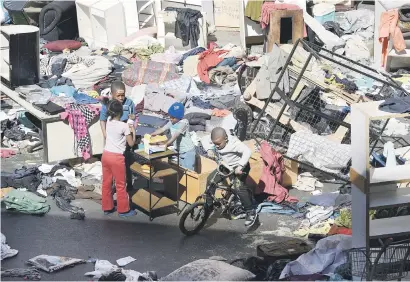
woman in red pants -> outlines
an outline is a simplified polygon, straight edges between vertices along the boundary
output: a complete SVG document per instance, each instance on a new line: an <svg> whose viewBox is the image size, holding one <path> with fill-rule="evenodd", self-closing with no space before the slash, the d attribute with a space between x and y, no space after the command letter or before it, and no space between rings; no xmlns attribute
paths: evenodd
<svg viewBox="0 0 410 282"><path fill-rule="evenodd" d="M131 124L120 121L120 119L123 113L123 105L118 100L113 100L107 105L107 110L109 117L106 126L106 142L102 158L102 170L103 174L102 193L102 208L105 214L107 215L115 212L114 202L112 192L113 177L116 185L117 203L117 209L120 217L126 217L136 215L136 210L130 210L129 199L126 189L126 182L125 161L124 152L126 148L126 142L131 148L135 143L135 128Z"/></svg>

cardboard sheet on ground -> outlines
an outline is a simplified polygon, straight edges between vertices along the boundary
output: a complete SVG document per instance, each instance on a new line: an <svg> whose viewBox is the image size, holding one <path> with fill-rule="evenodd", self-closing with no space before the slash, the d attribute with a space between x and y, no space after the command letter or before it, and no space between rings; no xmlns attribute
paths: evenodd
<svg viewBox="0 0 410 282"><path fill-rule="evenodd" d="M69 266L73 266L77 264L83 263L87 262L85 260L67 257L58 256L40 255L35 257L28 260L28 264L30 264L37 268L50 273L61 269Z"/></svg>

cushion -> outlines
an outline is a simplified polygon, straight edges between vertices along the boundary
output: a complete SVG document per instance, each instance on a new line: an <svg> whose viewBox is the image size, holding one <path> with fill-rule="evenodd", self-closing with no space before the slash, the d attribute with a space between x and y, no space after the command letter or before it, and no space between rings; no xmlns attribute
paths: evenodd
<svg viewBox="0 0 410 282"><path fill-rule="evenodd" d="M165 281L247 281L252 280L255 276L254 274L248 271L229 264L222 261L219 261L207 259L202 259L189 263L179 268L160 280Z"/></svg>
<svg viewBox="0 0 410 282"><path fill-rule="evenodd" d="M60 52L64 50L64 49L75 50L79 49L82 45L82 43L78 41L74 40L59 40L51 42L50 42L44 45L43 47L53 52Z"/></svg>

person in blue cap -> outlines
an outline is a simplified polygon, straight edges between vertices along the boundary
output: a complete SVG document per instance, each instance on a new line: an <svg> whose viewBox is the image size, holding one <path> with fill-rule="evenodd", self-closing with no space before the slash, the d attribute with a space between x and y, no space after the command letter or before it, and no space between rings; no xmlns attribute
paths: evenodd
<svg viewBox="0 0 410 282"><path fill-rule="evenodd" d="M164 142L161 142L161 144L165 144L166 146L173 145L179 153L180 162L180 166L190 170L195 170L195 163L196 153L195 146L191 138L189 131L189 121L186 119L184 119L184 104L177 102L172 104L168 110L168 113L170 120L166 125L152 133L151 136L159 135L169 130L171 134L171 138Z"/></svg>

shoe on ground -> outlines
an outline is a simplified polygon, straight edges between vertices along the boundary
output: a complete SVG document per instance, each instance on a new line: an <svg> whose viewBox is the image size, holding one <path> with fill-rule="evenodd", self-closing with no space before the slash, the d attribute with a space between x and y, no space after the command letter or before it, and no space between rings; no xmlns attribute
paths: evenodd
<svg viewBox="0 0 410 282"><path fill-rule="evenodd" d="M137 214L135 210L131 210L125 213L119 213L119 216L124 218L134 216Z"/></svg>
<svg viewBox="0 0 410 282"><path fill-rule="evenodd" d="M245 226L248 227L252 226L256 222L258 218L258 213L257 215L255 211L252 211L247 213L245 222Z"/></svg>
<svg viewBox="0 0 410 282"><path fill-rule="evenodd" d="M116 212L116 208L111 209L113 210L104 211L104 215L109 215L115 212Z"/></svg>

